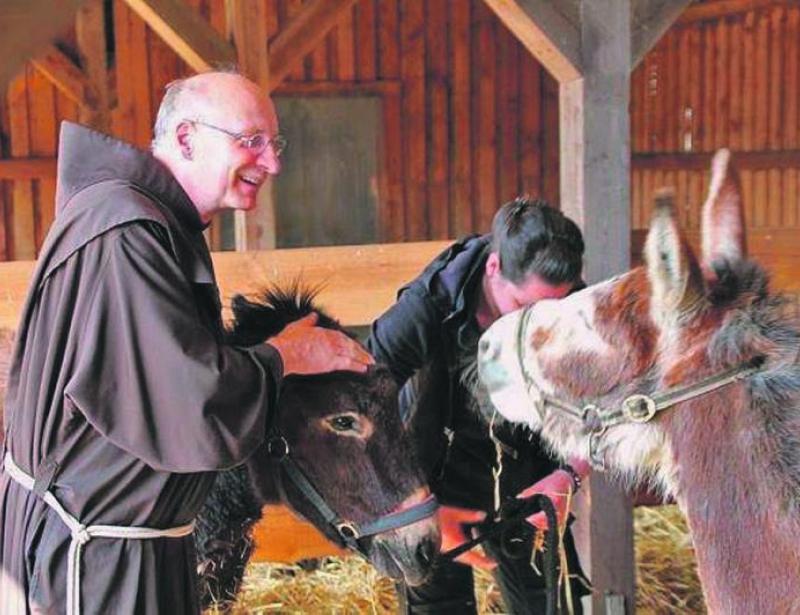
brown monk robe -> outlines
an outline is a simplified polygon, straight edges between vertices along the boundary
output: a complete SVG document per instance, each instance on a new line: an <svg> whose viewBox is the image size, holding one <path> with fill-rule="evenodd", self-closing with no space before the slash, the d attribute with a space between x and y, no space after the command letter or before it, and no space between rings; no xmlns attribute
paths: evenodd
<svg viewBox="0 0 800 615"><path fill-rule="evenodd" d="M263 439L268 414L283 374L280 356L268 345L249 350L227 347L221 341L220 305L210 258L202 236L204 226L194 206L172 175L150 154L81 127L65 123L61 133L56 221L43 246L21 321L7 389L5 447L18 466L30 476L37 472L46 456L59 464L48 487L65 509L85 525L98 524L170 528L192 522L213 480L212 471L241 463ZM192 536L141 540L94 538L83 546L80 589L82 613L198 613ZM64 613L70 531L53 510L3 472L0 476L0 614Z"/></svg>

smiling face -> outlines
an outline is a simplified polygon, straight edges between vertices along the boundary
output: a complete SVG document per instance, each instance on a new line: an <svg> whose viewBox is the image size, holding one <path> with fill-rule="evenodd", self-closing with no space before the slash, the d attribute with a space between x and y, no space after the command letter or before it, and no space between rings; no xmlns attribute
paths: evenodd
<svg viewBox="0 0 800 615"><path fill-rule="evenodd" d="M278 150L270 143L263 147L248 147L247 137L261 132L269 141L278 135L278 122L273 103L255 84L238 75L223 73L206 73L187 79L180 92L171 103L169 126L155 153L169 167L197 208L204 222L223 209L248 210L255 208L258 193L271 177L277 175L281 168Z"/></svg>

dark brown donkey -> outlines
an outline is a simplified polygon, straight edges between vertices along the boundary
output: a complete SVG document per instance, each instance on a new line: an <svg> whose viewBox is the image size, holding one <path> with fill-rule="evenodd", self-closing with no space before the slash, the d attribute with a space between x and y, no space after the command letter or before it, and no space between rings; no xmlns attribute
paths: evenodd
<svg viewBox="0 0 800 615"><path fill-rule="evenodd" d="M800 613L800 343L797 323L786 317L783 301L770 293L766 273L746 257L740 188L727 151L720 151L713 160L710 192L703 209L702 252L699 261L681 234L670 195L659 196L645 248L645 266L557 301L543 302L499 320L481 339L479 370L496 410L508 419L538 429L559 454L588 457L627 480L650 480L675 497L690 523L708 610L719 615Z"/></svg>
<svg viewBox="0 0 800 615"><path fill-rule="evenodd" d="M345 535L352 530L366 536L348 545L368 558L383 573L416 585L428 575L439 545L439 534L427 485L399 413L396 386L387 368L374 367L365 375L343 372L311 376L289 376L283 381L277 411L270 421L271 429L266 442L244 466L220 473L197 521L196 541L203 603L227 603L235 597L252 550L251 527L260 519L263 504L283 501L341 545L344 541L337 526L346 521ZM314 311L320 314L318 325L337 329L341 326L314 307L311 294L292 289L287 292L272 289L256 304L239 297L233 302L234 322L228 341L234 345L249 346L261 343L290 323ZM383 526L396 513L407 514L411 511L424 512L424 518L412 523L407 517L397 529L376 531L375 522ZM290 461L276 459L286 451Z"/></svg>

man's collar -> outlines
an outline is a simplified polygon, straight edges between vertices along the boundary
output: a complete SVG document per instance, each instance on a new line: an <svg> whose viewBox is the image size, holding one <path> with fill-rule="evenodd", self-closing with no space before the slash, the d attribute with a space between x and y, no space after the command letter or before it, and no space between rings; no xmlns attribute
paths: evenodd
<svg viewBox="0 0 800 615"><path fill-rule="evenodd" d="M190 229L200 231L206 227L193 203L169 170L149 152L138 149L129 144L77 124L64 121L61 127L58 161L58 187L56 199L56 211L57 215L77 193L89 186L103 181L116 179L130 182L148 193L172 211L179 221Z"/></svg>

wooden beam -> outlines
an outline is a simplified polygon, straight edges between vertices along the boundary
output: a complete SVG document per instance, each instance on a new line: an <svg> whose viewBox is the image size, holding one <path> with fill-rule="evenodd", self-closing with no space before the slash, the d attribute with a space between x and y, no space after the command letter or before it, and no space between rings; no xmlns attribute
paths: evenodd
<svg viewBox="0 0 800 615"><path fill-rule="evenodd" d="M82 69L77 66L70 58L56 47L51 45L43 53L32 58L31 62L37 70L43 74L57 88L68 98L83 108L93 112L97 110L99 95L97 90Z"/></svg>
<svg viewBox="0 0 800 615"><path fill-rule="evenodd" d="M229 38L233 39L237 54L239 71L261 87L264 91L268 91L270 80L270 70L267 45L267 9L266 0L226 0L225 5ZM276 247L276 217L272 182L267 182L258 194L255 208L250 212L236 211L234 215L234 238L236 251L270 249Z"/></svg>
<svg viewBox="0 0 800 615"><path fill-rule="evenodd" d="M560 83L560 191L561 209L582 227L586 248L585 278L592 283L629 269L630 263L630 129L629 112L631 53L631 0L581 0L579 34L583 60L583 78ZM596 472L592 476L574 527L583 565L594 586L590 613L610 615L611 604L626 603L628 613L634 610L635 577L633 555L632 503L630 498L601 473Z"/></svg>
<svg viewBox="0 0 800 615"><path fill-rule="evenodd" d="M778 5L796 7L800 5L800 0L717 0L692 5L683 12L676 22L681 25L704 20L714 20L723 17Z"/></svg>
<svg viewBox="0 0 800 615"><path fill-rule="evenodd" d="M0 180L10 180L14 181L19 180L47 178L56 178L56 158L47 158L16 158L0 159Z"/></svg>
<svg viewBox="0 0 800 615"><path fill-rule="evenodd" d="M581 77L581 52L579 26L564 13L558 10L559 0L483 0L538 61L561 83L573 81Z"/></svg>
<svg viewBox="0 0 800 615"><path fill-rule="evenodd" d="M295 66L299 62L323 40L327 34L337 23L345 12L353 7L355 0L310 0L303 5L302 11L295 15L269 46L270 92L278 87Z"/></svg>
<svg viewBox="0 0 800 615"><path fill-rule="evenodd" d="M632 159L632 170L690 170L705 171L709 168L713 153L703 153L667 152L665 153L649 153L633 154ZM733 157L737 168L744 170L763 170L796 169L800 168L800 150L795 149L787 150L746 151L733 152Z"/></svg>
<svg viewBox="0 0 800 615"><path fill-rule="evenodd" d="M632 12L631 37L632 69L634 69L642 59L655 45L691 2L693 0L633 0Z"/></svg>
<svg viewBox="0 0 800 615"><path fill-rule="evenodd" d="M355 90L351 91L349 84L336 82L302 83L285 82L274 95L301 96L395 95L399 94L399 82L395 81L352 84ZM707 171L714 153L692 152L632 153L631 170L685 171L690 170ZM787 150L743 151L734 151L733 155L737 168L744 170L773 170L800 169L800 150L795 149ZM55 177L56 169L56 158L10 158L0 160L0 179L38 179L44 177Z"/></svg>
<svg viewBox="0 0 800 615"><path fill-rule="evenodd" d="M67 28L82 0L67 0L53 4L47 0L4 0L0 5L0 44L0 87L5 88L9 81L25 62L44 45L51 42Z"/></svg>
<svg viewBox="0 0 800 615"><path fill-rule="evenodd" d="M109 132L111 120L110 103L109 72L107 67L106 36L104 4L103 0L87 0L79 10L76 17L76 37L77 45L86 77L96 96L95 105L91 108L81 108L79 114L79 122L102 132Z"/></svg>
<svg viewBox="0 0 800 615"><path fill-rule="evenodd" d="M271 283L288 283L298 279L312 286L323 286L318 296L319 303L346 326L365 326L394 303L397 290L415 276L439 253L449 245L448 241L288 249L241 253L233 252L214 252L212 256L224 306L228 306L235 293L253 294ZM15 329L35 264L31 261L0 263L0 278L3 282L0 292L0 328Z"/></svg>
<svg viewBox="0 0 800 615"><path fill-rule="evenodd" d="M125 0L132 10L136 12L192 69L198 72L211 70L221 65L235 65L237 58L233 46L223 39L199 13L180 0Z"/></svg>
<svg viewBox="0 0 800 615"><path fill-rule="evenodd" d="M4 90L10 80L30 57L61 34L69 25L82 0L63 0L55 3L50 0L3 0L0 4L0 65L0 89Z"/></svg>

